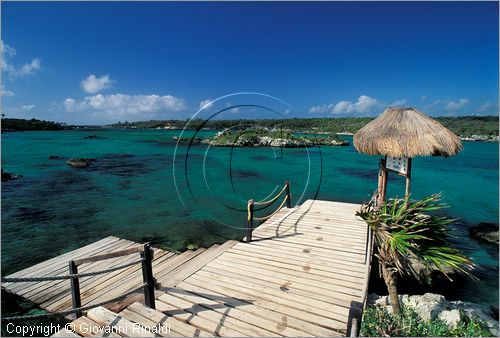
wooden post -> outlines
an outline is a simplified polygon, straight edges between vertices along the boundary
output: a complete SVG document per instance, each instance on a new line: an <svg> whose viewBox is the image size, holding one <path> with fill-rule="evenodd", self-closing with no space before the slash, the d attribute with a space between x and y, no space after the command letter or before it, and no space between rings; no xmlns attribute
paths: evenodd
<svg viewBox="0 0 500 338"><path fill-rule="evenodd" d="M287 208L291 208L291 202L290 185L288 180L286 181L285 182L285 194L287 198L287 203L286 201Z"/></svg>
<svg viewBox="0 0 500 338"><path fill-rule="evenodd" d="M377 205L377 209L381 207L385 200L387 185L387 180L388 172L386 168L386 159L381 159L379 163L378 185L377 193L378 193Z"/></svg>
<svg viewBox="0 0 500 338"><path fill-rule="evenodd" d="M144 246L144 250L141 254L142 259L143 257L142 266L143 279L144 285L144 289L145 305L155 310L155 281L153 275L152 264L153 256L153 252L149 244L147 242Z"/></svg>
<svg viewBox="0 0 500 338"><path fill-rule="evenodd" d="M247 243L251 242L252 238L253 222L254 202L253 198L248 201L247 212L248 210L247 223L246 234L246 238L245 242Z"/></svg>
<svg viewBox="0 0 500 338"><path fill-rule="evenodd" d="M405 198L407 198L410 194L410 186L411 174L412 158L408 158L407 172L406 177L406 181Z"/></svg>
<svg viewBox="0 0 500 338"><path fill-rule="evenodd" d="M81 306L81 299L79 281L78 275L70 278L71 284L72 301L73 309L80 308ZM69 262L69 273L73 275L77 275L78 273L78 268L74 261L72 260L70 261ZM81 311L78 311L74 313L74 317L75 319L79 318L82 314Z"/></svg>

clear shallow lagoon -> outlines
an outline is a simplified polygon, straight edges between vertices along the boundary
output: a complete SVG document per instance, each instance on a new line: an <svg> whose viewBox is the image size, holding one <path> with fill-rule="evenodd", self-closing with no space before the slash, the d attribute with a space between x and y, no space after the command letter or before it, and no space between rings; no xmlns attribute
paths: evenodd
<svg viewBox="0 0 500 338"><path fill-rule="evenodd" d="M180 131L150 130L105 130L97 131L22 132L2 134L2 167L5 171L23 175L22 179L2 183L2 274L10 273L110 235L137 241L153 240L161 247L180 250L191 244L205 246L231 238L242 237L246 216L245 199L263 199L281 186L286 179L290 180L294 203L310 198L361 203L376 190L378 158L360 154L351 146L276 150L260 148L211 148L201 145L182 144L177 150L174 181L173 161L176 144L173 138ZM479 284L471 283L456 290L456 298L498 304L498 249L484 246L469 238L467 227L482 222L499 223L499 152L498 143L464 143L464 150L457 156L450 158L433 157L417 158L413 161L412 194L416 198L441 191L450 207L445 213L460 219L455 230L455 242L481 266ZM67 167L64 159L48 160L51 155L63 157L88 157L98 159L90 167L81 169ZM404 195L404 179L391 174L387 196ZM97 139L83 139L92 134L99 135Z"/></svg>

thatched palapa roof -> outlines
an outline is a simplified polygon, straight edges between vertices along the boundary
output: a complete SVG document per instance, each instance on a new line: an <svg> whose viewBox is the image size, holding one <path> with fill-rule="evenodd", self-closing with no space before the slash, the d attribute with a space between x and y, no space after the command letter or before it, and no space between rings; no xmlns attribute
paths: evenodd
<svg viewBox="0 0 500 338"><path fill-rule="evenodd" d="M354 135L354 145L358 151L364 153L372 155L385 155L393 157L398 157L402 156L412 158L416 156L452 156L459 152L462 148L462 144L458 136L453 133L435 120L413 108L388 108L378 117L366 125Z"/></svg>

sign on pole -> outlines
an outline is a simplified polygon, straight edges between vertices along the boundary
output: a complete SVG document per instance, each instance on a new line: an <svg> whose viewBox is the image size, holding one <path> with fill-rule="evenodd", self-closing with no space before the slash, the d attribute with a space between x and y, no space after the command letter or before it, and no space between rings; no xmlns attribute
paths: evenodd
<svg viewBox="0 0 500 338"><path fill-rule="evenodd" d="M407 175L408 171L408 158L404 157L391 157L387 156L386 165L386 169L397 172L398 173L402 175Z"/></svg>

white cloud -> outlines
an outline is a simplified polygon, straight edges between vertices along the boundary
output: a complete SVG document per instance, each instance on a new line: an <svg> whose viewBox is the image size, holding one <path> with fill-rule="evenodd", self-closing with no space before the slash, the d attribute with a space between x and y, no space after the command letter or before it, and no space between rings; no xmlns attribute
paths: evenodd
<svg viewBox="0 0 500 338"><path fill-rule="evenodd" d="M31 62L18 66L14 65L10 63L10 59L16 55L16 50L6 44L0 40L1 70L11 78L20 78L32 75L34 74L42 68L40 59L34 57Z"/></svg>
<svg viewBox="0 0 500 338"><path fill-rule="evenodd" d="M207 99L202 101L199 103L199 109L208 109L212 107L213 105L212 101L211 99Z"/></svg>
<svg viewBox="0 0 500 338"><path fill-rule="evenodd" d="M313 114L317 113L321 114L326 113L332 110L333 106L334 105L329 104L329 105L324 104L326 105L318 106L311 106L313 107L309 108L309 112Z"/></svg>
<svg viewBox="0 0 500 338"><path fill-rule="evenodd" d="M396 107L406 105L407 101L407 99L399 99L401 100L397 100L389 104L389 107Z"/></svg>
<svg viewBox="0 0 500 338"><path fill-rule="evenodd" d="M375 99L365 95L363 95L358 98L358 100L354 105L355 111L361 113L366 113L371 111L379 105L380 103Z"/></svg>
<svg viewBox="0 0 500 338"><path fill-rule="evenodd" d="M30 63L27 63L20 67L15 70L14 75L18 77L22 77L34 74L37 71L41 69L41 63L39 59L38 58L34 58Z"/></svg>
<svg viewBox="0 0 500 338"><path fill-rule="evenodd" d="M471 102L467 99L463 99L463 98L456 101L449 101L444 108L447 111L452 112L460 110L470 103L468 102Z"/></svg>
<svg viewBox="0 0 500 338"><path fill-rule="evenodd" d="M427 99L427 95L423 95L422 97L421 95L421 100L426 100Z"/></svg>
<svg viewBox="0 0 500 338"><path fill-rule="evenodd" d="M0 49L1 61L0 59L1 64L1 68L2 70L6 70L8 66L7 60L8 58L12 58L16 54L16 50L13 48L7 45L1 40L0 41Z"/></svg>
<svg viewBox="0 0 500 338"><path fill-rule="evenodd" d="M130 95L118 93L107 95L100 94L86 97L82 100L76 100L72 98L67 98L64 102L65 109L69 112L88 112L109 115L112 117L116 117L139 116L144 117L153 116L158 113L169 113L181 111L185 109L185 104L184 100L170 95L160 96L155 94L149 95Z"/></svg>
<svg viewBox="0 0 500 338"><path fill-rule="evenodd" d="M331 112L334 107L333 103L328 105L314 106L309 109L309 112L312 113L319 113L321 114Z"/></svg>
<svg viewBox="0 0 500 338"><path fill-rule="evenodd" d="M497 114L498 112L498 107L496 104L490 103L485 103L478 107L477 112L480 113L486 113Z"/></svg>
<svg viewBox="0 0 500 338"><path fill-rule="evenodd" d="M11 91L6 89L7 88L3 85L1 85L0 88L0 97L10 97L15 95L14 92Z"/></svg>
<svg viewBox="0 0 500 338"><path fill-rule="evenodd" d="M340 114L359 113L363 114L373 112L374 110L382 105L382 103L375 99L366 95L361 95L356 102L349 101L345 100L340 101L335 104L330 104L318 106L314 106L309 109L309 113L325 113Z"/></svg>
<svg viewBox="0 0 500 338"><path fill-rule="evenodd" d="M28 111L32 110L35 106L36 105L31 104L33 105L24 105L20 108L23 110Z"/></svg>
<svg viewBox="0 0 500 338"><path fill-rule="evenodd" d="M94 74L90 74L87 78L81 81L80 85L83 91L90 94L94 94L108 88L111 88L114 82L115 81L111 79L109 75L104 75L100 77L96 77Z"/></svg>
<svg viewBox="0 0 500 338"><path fill-rule="evenodd" d="M350 113L354 111L354 104L350 101L348 101L344 100L337 103L333 108L331 112L335 114Z"/></svg>

